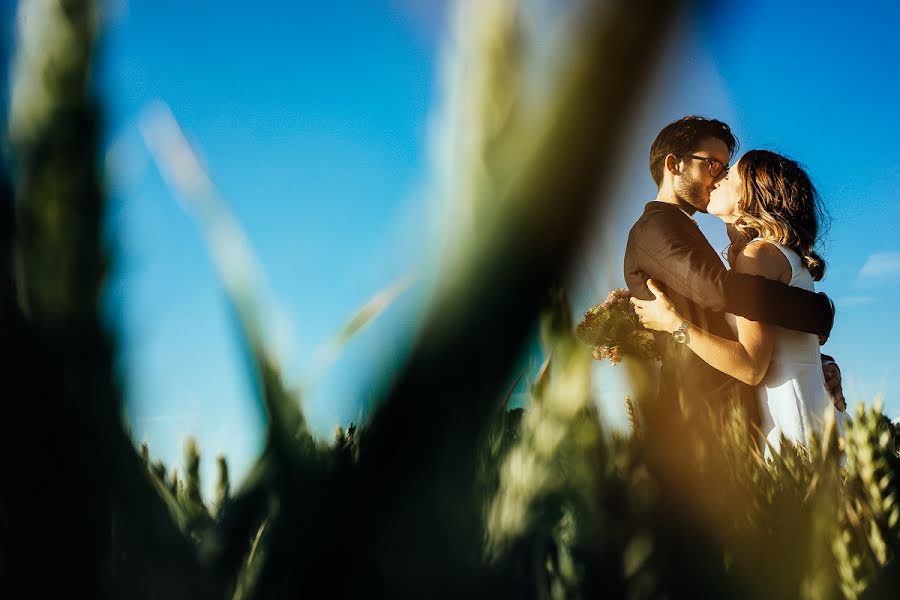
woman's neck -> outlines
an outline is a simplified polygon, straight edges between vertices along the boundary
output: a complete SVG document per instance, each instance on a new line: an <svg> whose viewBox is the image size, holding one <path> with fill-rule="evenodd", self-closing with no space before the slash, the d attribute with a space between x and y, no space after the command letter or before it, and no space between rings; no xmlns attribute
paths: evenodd
<svg viewBox="0 0 900 600"><path fill-rule="evenodd" d="M739 236L743 235L734 225L730 223L726 223L726 230L730 243L733 244L738 240Z"/></svg>

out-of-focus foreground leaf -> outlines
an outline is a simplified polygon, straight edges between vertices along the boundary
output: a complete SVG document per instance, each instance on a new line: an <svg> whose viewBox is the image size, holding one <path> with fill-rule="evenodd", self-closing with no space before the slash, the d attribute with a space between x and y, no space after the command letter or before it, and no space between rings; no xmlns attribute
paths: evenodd
<svg viewBox="0 0 900 600"><path fill-rule="evenodd" d="M490 140L489 147L479 149L487 161L499 160L504 168L492 171L493 184L473 187L480 196L466 200L483 207L479 234L471 240L459 267L448 270L442 294L432 306L403 373L387 392L387 401L375 417L361 452L360 478L355 482L363 564L373 564L380 590L409 595L462 596L503 583L486 580L475 549L480 547L482 533L471 483L486 430L520 347L534 324L549 286L566 270L586 224L601 200L596 195L597 183L610 176L630 109L646 77L677 4L651 1L633 3L613 2L586 3L580 9L563 64L569 65L549 87L546 104ZM482 90L458 91L462 97L478 98ZM515 94L523 90L502 90L498 93Z"/></svg>
<svg viewBox="0 0 900 600"><path fill-rule="evenodd" d="M212 589L199 570L190 581L181 576L196 562L193 550L160 497L126 433L121 420L121 393L114 369L114 340L101 316L100 303L110 256L102 232L105 204L98 159L101 120L91 81L91 64L99 15L95 2L55 1L21 3L9 122L15 190L14 260L17 302L2 305L2 415L0 419L0 459L5 482L0 489L0 519L4 519L2 571L3 597L165 597L198 597Z"/></svg>

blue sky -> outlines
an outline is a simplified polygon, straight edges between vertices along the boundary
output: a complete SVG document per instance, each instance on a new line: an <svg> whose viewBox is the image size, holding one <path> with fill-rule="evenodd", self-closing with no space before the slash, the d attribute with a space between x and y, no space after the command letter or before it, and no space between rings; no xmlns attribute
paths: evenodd
<svg viewBox="0 0 900 600"><path fill-rule="evenodd" d="M281 347L287 379L296 384L326 342L374 294L417 268L427 241L416 221L426 217L414 196L427 174L426 137L433 98L440 9L417 11L409 3L337 3L312 8L286 3L271 11L209 3L205 7L172 2L133 2L117 7L103 44L102 82L109 113L110 166L114 174L114 201L110 229L119 243L119 262L109 301L122 329L128 418L137 439L150 441L151 453L173 464L180 461L182 438L193 433L208 456L225 450L237 474L244 470L260 444L261 416L251 399L232 320L201 234L152 164L139 132L140 115L153 100L165 101L196 148L214 182L244 228L267 276L270 299L279 308ZM373 338L360 336L304 401L310 420L321 435L358 417L365 366L375 356L392 354L404 343L398 326Z"/></svg>
<svg viewBox="0 0 900 600"><path fill-rule="evenodd" d="M244 3L111 1L99 79L106 104L113 205L108 228L120 251L107 302L121 332L128 419L137 439L150 441L152 455L180 463L182 437L195 434L205 455L204 474L211 485L212 455L225 451L237 475L243 472L259 448L262 417L252 400L232 320L202 236L150 159L138 129L140 115L153 100L165 101L201 157L214 183L243 226L263 269L288 381L299 385L323 346L372 295L425 266L434 249L433 213L424 192L429 176L428 146L440 95L439 68L449 2L363 1L323 3L274 3L251 9ZM613 190L619 204L596 223L596 235L577 264L571 295L577 312L622 283L620 268L626 230L656 192L646 168L646 154L656 132L666 123L690 112L720 117L732 124L745 150L764 146L790 155L807 165L834 217L825 251L830 271L820 287L838 301L840 317L826 349L842 364L849 398L869 401L884 392L888 415L900 415L900 381L890 372L897 355L900 278L900 149L900 121L893 115L900 102L900 44L892 29L900 14L889 2L869 4L864 12L770 2L743 9L737 4L710 3L683 18L638 112ZM320 435L359 416L374 377L403 347L424 292L415 287L377 322L358 336L304 396L304 407ZM613 421L622 420L614 367L597 365L598 384L612 399L607 411ZM716 220L701 218L701 225L717 249L725 245L724 229Z"/></svg>

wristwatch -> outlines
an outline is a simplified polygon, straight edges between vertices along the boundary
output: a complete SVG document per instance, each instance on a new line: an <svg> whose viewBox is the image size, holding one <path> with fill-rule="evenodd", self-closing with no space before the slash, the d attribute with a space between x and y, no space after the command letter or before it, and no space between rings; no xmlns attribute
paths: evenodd
<svg viewBox="0 0 900 600"><path fill-rule="evenodd" d="M691 324L687 321L684 321L677 329L672 332L672 335L676 343L683 344L689 342L689 337L687 331Z"/></svg>

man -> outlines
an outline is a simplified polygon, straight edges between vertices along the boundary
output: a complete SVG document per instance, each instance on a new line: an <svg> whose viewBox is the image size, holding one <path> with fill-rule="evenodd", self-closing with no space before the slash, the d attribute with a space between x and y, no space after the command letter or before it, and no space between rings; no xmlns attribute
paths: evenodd
<svg viewBox="0 0 900 600"><path fill-rule="evenodd" d="M725 175L738 143L727 124L717 120L688 116L668 125L659 133L650 150L650 171L658 187L658 197L646 205L644 212L629 232L624 263L625 281L633 297L649 300L654 297L645 283L651 277L669 297L675 306L689 321L671 334L655 334L662 357L658 401L662 407L674 408L679 403L704 401L713 406L724 406L728 398L738 399L746 408L751 419L758 422L759 415L752 389L710 366L698 357L683 343L690 334L688 323L694 323L720 336L736 340L722 313L729 312L754 320L828 337L833 323L834 309L828 297L761 277L726 270L717 254L700 231L692 215L706 210L711 191ZM830 359L824 373L836 405L843 410L839 371Z"/></svg>

